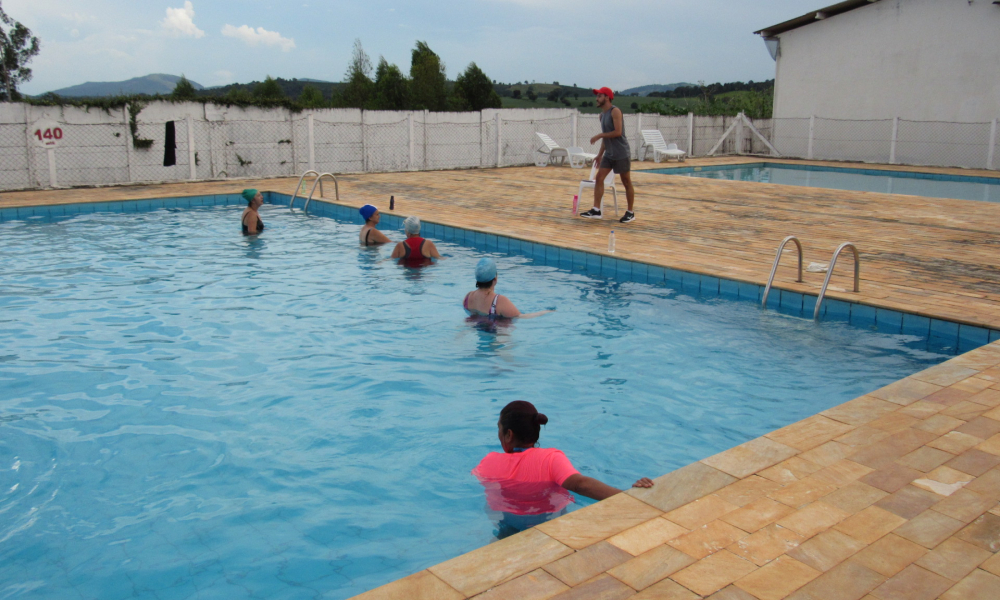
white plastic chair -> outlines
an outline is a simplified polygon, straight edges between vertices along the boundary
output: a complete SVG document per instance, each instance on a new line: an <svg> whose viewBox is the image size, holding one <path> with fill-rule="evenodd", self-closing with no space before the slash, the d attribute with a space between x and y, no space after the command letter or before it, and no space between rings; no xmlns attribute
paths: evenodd
<svg viewBox="0 0 1000 600"><path fill-rule="evenodd" d="M596 154L586 152L582 147L569 147L567 149L570 161L570 166L573 168L582 168L593 162L596 158Z"/></svg>
<svg viewBox="0 0 1000 600"><path fill-rule="evenodd" d="M654 162L660 162L660 158L665 157L668 161L671 157L681 162L685 160L686 152L679 149L675 143L667 144L663 138L662 133L658 130L642 130L643 143L641 144L638 152L640 161L644 159L650 149L653 153Z"/></svg>
<svg viewBox="0 0 1000 600"><path fill-rule="evenodd" d="M536 136L540 141L542 145L536 150L535 165L539 167L543 167L549 164L564 164L570 155L567 149L558 145L551 137L543 133L536 132ZM558 158L558 163L555 162Z"/></svg>
<svg viewBox="0 0 1000 600"><path fill-rule="evenodd" d="M590 179L581 181L578 193L578 198L582 198L584 189L594 189L596 186L596 179L598 168L596 161L591 168ZM615 173L611 170L604 181L605 190L609 189L613 192L615 215L618 216L617 194L614 177ZM604 205L602 197L602 207Z"/></svg>

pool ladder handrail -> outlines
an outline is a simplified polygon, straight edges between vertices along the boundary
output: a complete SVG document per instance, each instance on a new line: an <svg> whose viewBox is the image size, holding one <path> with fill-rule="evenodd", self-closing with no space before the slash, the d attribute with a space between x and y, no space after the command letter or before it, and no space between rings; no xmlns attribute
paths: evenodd
<svg viewBox="0 0 1000 600"><path fill-rule="evenodd" d="M333 174L328 172L320 173L314 170L308 170L302 174L296 186L289 204L290 212L294 207L294 201L298 196L298 192L302 184L303 179L310 174L316 175L313 185L303 207L303 212L307 212L308 206L314 194L317 184L320 186L320 197L324 196L323 186L322 181L325 176L332 179L335 185L335 196L337 201L339 201L339 183L337 179Z"/></svg>
<svg viewBox="0 0 1000 600"><path fill-rule="evenodd" d="M832 276L838 256L846 248L850 248L854 256L854 293L859 292L860 267L860 260L858 251L855 245L850 242L843 242L834 252L825 279L816 302L813 318L814 320L818 319L822 303L824 299L827 288Z"/></svg>
<svg viewBox="0 0 1000 600"><path fill-rule="evenodd" d="M797 282L802 282L803 264L803 252L802 245L796 236L790 235L783 240L779 246L776 255L763 295L762 304L762 308L766 309L766 304L769 293L771 289L784 248L789 241L793 241L797 247L798 253L798 275Z"/></svg>

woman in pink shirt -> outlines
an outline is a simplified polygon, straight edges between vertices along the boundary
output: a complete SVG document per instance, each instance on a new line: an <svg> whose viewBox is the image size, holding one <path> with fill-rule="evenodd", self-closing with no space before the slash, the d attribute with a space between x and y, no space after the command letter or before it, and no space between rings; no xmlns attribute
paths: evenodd
<svg viewBox="0 0 1000 600"><path fill-rule="evenodd" d="M503 513L500 520L498 537L502 538L565 513L567 507L573 500L570 491L597 500L604 499L622 491L598 480L579 473L562 451L552 448L536 448L541 426L549 420L528 401L514 401L505 406L498 421L498 436L504 453L490 452L472 472L485 487L489 509ZM652 488L653 482L646 477L635 482L632 487Z"/></svg>

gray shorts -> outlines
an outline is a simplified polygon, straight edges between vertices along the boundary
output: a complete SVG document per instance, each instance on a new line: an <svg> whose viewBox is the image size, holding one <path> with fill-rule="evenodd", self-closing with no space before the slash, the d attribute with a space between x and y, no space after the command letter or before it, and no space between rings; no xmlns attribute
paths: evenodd
<svg viewBox="0 0 1000 600"><path fill-rule="evenodd" d="M615 174L630 173L630 158L626 157L621 159L611 159L604 155L599 166L601 168L611 168Z"/></svg>

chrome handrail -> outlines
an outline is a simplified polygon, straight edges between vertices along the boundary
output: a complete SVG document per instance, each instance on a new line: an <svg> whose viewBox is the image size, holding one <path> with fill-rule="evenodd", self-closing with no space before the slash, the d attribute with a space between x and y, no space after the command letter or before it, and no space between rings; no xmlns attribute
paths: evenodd
<svg viewBox="0 0 1000 600"><path fill-rule="evenodd" d="M318 176L314 183L307 199L303 207L303 212L307 212L308 206L313 196L317 184L319 184L320 188L321 197L323 197L322 181L323 177L329 177L334 181L335 187L335 192L336 200L339 201L339 184L336 177L332 173L325 172Z"/></svg>
<svg viewBox="0 0 1000 600"><path fill-rule="evenodd" d="M785 238L781 243L778 248L774 262L763 294L762 307L766 309L766 303L785 245L790 241L794 241L798 251L798 277L797 282L802 282L803 262L803 251L801 243L796 236L792 235Z"/></svg>
<svg viewBox="0 0 1000 600"><path fill-rule="evenodd" d="M860 262L858 251L853 243L849 242L844 242L834 252L823 284L816 303L813 319L818 319L822 302L835 267L837 258L844 248L848 247L852 250L854 257L854 293L859 292Z"/></svg>
<svg viewBox="0 0 1000 600"><path fill-rule="evenodd" d="M298 192L300 188L305 177L311 174L316 175L318 179L320 173L314 170L306 170L300 177L296 186L289 204L290 211L294 210L293 209L294 201L297 197ZM322 194L322 187L321 189L321 196Z"/></svg>

